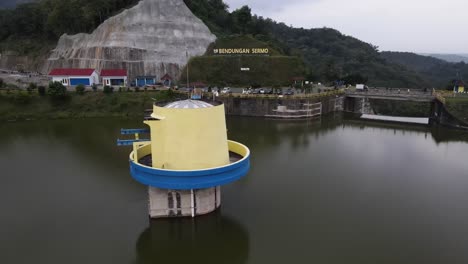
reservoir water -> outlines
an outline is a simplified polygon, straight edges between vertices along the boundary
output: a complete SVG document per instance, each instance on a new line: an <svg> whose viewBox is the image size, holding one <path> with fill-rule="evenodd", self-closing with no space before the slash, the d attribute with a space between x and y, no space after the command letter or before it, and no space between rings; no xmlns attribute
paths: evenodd
<svg viewBox="0 0 468 264"><path fill-rule="evenodd" d="M131 149L115 147L120 128L144 127L140 120L97 119L14 123L0 125L0 164L1 168L0 199L0 263L8 264L25 263L65 264L86 263L110 264L169 263L294 263L363 264L468 263L468 133L443 128L376 123L335 115L313 121L281 121L235 117L227 118L230 139L245 143L252 150L251 171L245 179L223 188L221 210L216 213L195 219L179 219L150 221L147 216L147 188L132 180L128 171L128 155Z"/></svg>

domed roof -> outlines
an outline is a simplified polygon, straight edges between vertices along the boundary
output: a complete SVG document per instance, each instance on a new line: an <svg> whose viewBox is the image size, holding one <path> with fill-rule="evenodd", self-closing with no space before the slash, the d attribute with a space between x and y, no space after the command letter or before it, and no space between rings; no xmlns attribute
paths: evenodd
<svg viewBox="0 0 468 264"><path fill-rule="evenodd" d="M212 107L214 106L210 104L202 101L190 100L182 100L184 101L179 101L171 103L165 106L165 108L185 109L192 109L207 108Z"/></svg>

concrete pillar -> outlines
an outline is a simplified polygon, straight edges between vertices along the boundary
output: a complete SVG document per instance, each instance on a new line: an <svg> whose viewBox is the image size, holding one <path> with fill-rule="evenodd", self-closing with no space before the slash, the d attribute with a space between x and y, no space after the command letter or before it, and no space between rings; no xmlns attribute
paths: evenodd
<svg viewBox="0 0 468 264"><path fill-rule="evenodd" d="M192 190L173 190L161 189L153 187L149 187L149 216L152 218L181 217L192 217L192 203L194 206L194 216L196 216L210 213L216 210L221 204L221 189L219 186L213 188L193 190L193 196L195 200L192 202Z"/></svg>

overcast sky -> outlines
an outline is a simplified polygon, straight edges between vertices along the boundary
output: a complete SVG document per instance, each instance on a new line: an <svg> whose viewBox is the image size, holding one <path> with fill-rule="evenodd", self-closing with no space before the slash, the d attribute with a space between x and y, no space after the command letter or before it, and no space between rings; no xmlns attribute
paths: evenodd
<svg viewBox="0 0 468 264"><path fill-rule="evenodd" d="M380 51L405 51L421 53L468 53L468 0L250 0L225 0L229 5L231 10L248 4L254 14L270 18L297 27L311 28L324 27L330 27L338 30L344 34L353 36L364 41L379 46Z"/></svg>

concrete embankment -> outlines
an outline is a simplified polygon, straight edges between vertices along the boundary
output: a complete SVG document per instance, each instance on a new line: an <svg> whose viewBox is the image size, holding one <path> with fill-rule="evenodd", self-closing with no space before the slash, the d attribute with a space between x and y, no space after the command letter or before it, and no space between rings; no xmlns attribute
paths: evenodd
<svg viewBox="0 0 468 264"><path fill-rule="evenodd" d="M281 97L277 96L269 95L248 96L236 95L221 96L217 99L225 104L226 114L229 115L259 117L263 117L266 115L274 113L279 105L285 106L289 109L296 110L303 109L305 104L322 103L322 114L325 114L336 111L341 111L343 106L343 100L342 93L338 91L327 93L302 96L285 96Z"/></svg>
<svg viewBox="0 0 468 264"><path fill-rule="evenodd" d="M468 130L468 125L466 117L467 116L466 111L464 105L460 104L464 109L460 111L454 104L456 104L448 100L443 100L444 104L440 101L436 101L432 106L431 113L432 111L432 120L441 125L450 127L460 129Z"/></svg>

